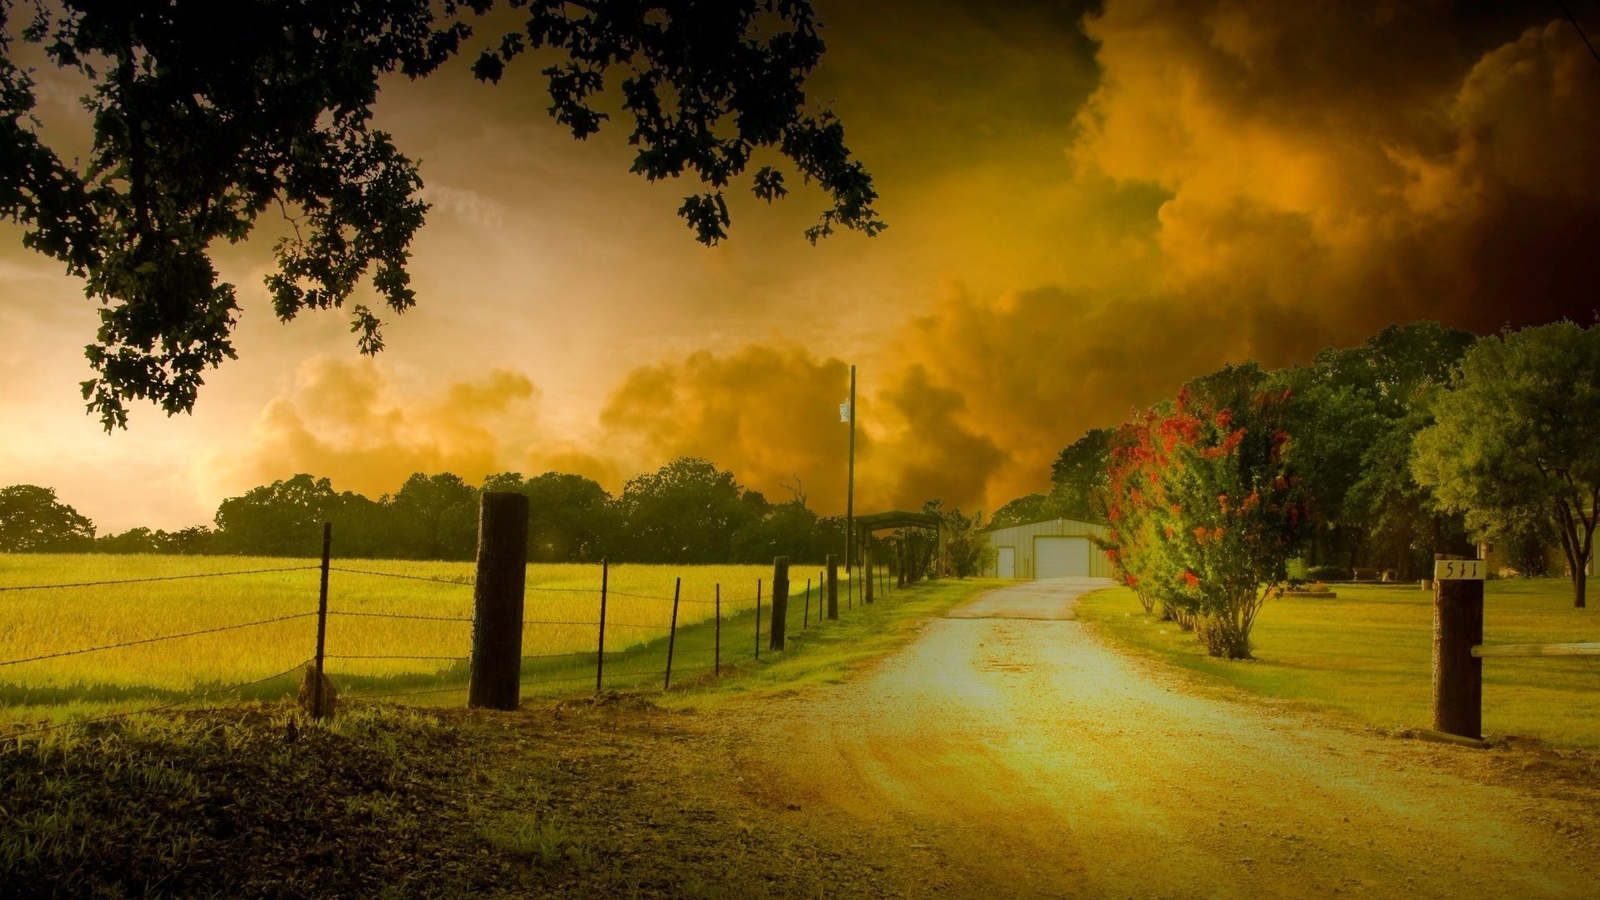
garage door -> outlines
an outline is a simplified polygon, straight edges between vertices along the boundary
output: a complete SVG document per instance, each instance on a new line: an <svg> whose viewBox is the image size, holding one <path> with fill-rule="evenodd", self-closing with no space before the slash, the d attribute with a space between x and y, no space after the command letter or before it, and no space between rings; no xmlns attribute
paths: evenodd
<svg viewBox="0 0 1600 900"><path fill-rule="evenodd" d="M1036 578L1042 579L1069 576L1089 576L1090 540L1082 537L1037 537L1035 541Z"/></svg>

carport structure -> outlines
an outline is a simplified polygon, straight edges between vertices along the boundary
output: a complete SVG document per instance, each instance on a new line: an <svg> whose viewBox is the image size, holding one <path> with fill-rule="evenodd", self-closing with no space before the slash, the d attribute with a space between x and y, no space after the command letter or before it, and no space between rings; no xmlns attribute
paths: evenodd
<svg viewBox="0 0 1600 900"><path fill-rule="evenodd" d="M936 550L935 572L941 573L945 570L944 560L945 556L941 517L934 513L923 513L900 510L893 510L857 516L855 522L860 538L860 557L866 577L864 587L864 600L869 603L873 601L875 580L872 576L874 535L877 531L913 528L927 529L933 532ZM896 576L900 586L904 586L906 574L901 555L897 548L895 564Z"/></svg>

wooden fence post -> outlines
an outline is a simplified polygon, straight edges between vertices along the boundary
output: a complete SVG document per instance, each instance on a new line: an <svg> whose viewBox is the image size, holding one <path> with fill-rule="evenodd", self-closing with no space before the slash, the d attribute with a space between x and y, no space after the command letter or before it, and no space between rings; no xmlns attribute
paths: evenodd
<svg viewBox="0 0 1600 900"><path fill-rule="evenodd" d="M324 719L331 715L324 687L324 670L326 625L328 610L330 562L331 554L331 522L324 522L320 576L320 584L312 712L314 718Z"/></svg>
<svg viewBox="0 0 1600 900"><path fill-rule="evenodd" d="M789 585L789 559L786 555L774 558L774 572L769 632L770 636L769 649L776 651L783 651L785 647L787 608Z"/></svg>
<svg viewBox="0 0 1600 900"><path fill-rule="evenodd" d="M720 639L721 627L720 604L720 582L715 585L714 616L714 677L720 678Z"/></svg>
<svg viewBox="0 0 1600 900"><path fill-rule="evenodd" d="M829 553L826 557L826 567L827 619L836 621L839 616L837 590L837 556Z"/></svg>
<svg viewBox="0 0 1600 900"><path fill-rule="evenodd" d="M675 645L675 635L681 591L681 577L676 579L671 622L669 629L669 643L664 684L664 691L670 690L670 681Z"/></svg>
<svg viewBox="0 0 1600 900"><path fill-rule="evenodd" d="M809 597L811 589L811 579L807 579L805 598L805 603L803 617L803 631L807 630L809 626Z"/></svg>
<svg viewBox="0 0 1600 900"><path fill-rule="evenodd" d="M608 584L608 577L609 565L607 559L602 559L602 583L600 597L599 630L597 657L596 694L603 690L603 670Z"/></svg>
<svg viewBox="0 0 1600 900"><path fill-rule="evenodd" d="M761 629L760 630L761 618L762 580L758 578L757 587L755 613L755 659L759 660Z"/></svg>
<svg viewBox="0 0 1600 900"><path fill-rule="evenodd" d="M870 531L864 538L861 550L861 566L864 577L863 590L864 604L874 604L874 582L872 544Z"/></svg>
<svg viewBox="0 0 1600 900"><path fill-rule="evenodd" d="M1464 561L1445 560L1436 563L1435 583L1433 665L1434 687L1434 729L1447 734L1481 740L1482 708L1482 660L1472 654L1472 648L1483 643L1484 585L1481 562L1470 570L1475 577L1464 579L1452 576Z"/></svg>
<svg viewBox="0 0 1600 900"><path fill-rule="evenodd" d="M481 496L476 574L474 590L475 612L468 706L515 711L519 703L529 501L525 494L506 492L486 492Z"/></svg>

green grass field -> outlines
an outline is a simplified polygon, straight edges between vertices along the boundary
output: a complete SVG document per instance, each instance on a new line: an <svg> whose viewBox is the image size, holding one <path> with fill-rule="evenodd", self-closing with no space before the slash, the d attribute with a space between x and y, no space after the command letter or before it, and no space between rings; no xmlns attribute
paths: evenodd
<svg viewBox="0 0 1600 900"><path fill-rule="evenodd" d="M1143 613L1131 590L1118 589L1099 592L1080 601L1078 614L1115 642L1179 666L1212 684L1224 684L1389 729L1431 727L1432 594L1417 588L1335 585L1336 599L1287 598L1268 602L1261 613L1252 637L1255 661L1231 662L1208 657L1193 635ZM1494 658L1484 660L1484 730L1488 736L1524 735L1572 746L1600 747L1600 657ZM1572 608L1569 584L1561 579L1489 581L1486 586L1485 644L1600 642L1600 610Z"/></svg>
<svg viewBox="0 0 1600 900"><path fill-rule="evenodd" d="M315 560L212 557L0 554L0 722L97 715L211 694L265 699L294 690L300 666L314 655L319 574ZM326 669L346 696L412 694L416 702L459 703L465 688L472 624L472 563L339 560L331 573ZM665 664L675 579L683 579L673 668L686 679L715 665L714 598L721 592L723 661L733 666L754 659L757 579L770 609L771 568L760 566L672 566L616 565L610 569L607 608L607 687L659 683ZM525 693L578 691L594 679L601 572L599 565L533 565L528 568L523 645ZM803 567L791 570L790 630L799 631L807 607L816 616L820 585L804 598L806 580L819 574ZM193 632L201 634L84 653L74 651ZM241 692L231 686L265 679ZM281 618L242 629L229 626ZM252 574L182 578L244 571Z"/></svg>

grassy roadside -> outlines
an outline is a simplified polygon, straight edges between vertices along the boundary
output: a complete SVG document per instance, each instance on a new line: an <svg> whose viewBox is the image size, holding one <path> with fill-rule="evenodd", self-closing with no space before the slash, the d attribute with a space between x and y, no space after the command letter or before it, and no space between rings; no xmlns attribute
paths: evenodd
<svg viewBox="0 0 1600 900"><path fill-rule="evenodd" d="M251 897L625 896L630 897L875 897L900 895L859 834L817 835L792 816L763 810L736 775L725 737L702 712L724 701L842 680L913 638L923 621L993 585L973 581L932 583L898 592L872 606L841 610L841 620L791 633L788 650L754 661L754 622L749 613L724 622L724 637L747 647L721 681L687 674L664 695L656 682L638 694L605 694L565 700L531 698L515 713L429 708L351 699L328 725L307 722L290 703L279 701L135 717L0 741L0 892L8 897L157 895ZM709 626L680 631L678 651L711 639ZM648 657L628 656L620 662L650 666Z"/></svg>
<svg viewBox="0 0 1600 900"><path fill-rule="evenodd" d="M1208 657L1192 635L1143 613L1130 590L1105 590L1079 600L1077 614L1116 644L1176 666L1206 685L1224 685L1387 729L1429 727L1431 720L1432 595L1416 588L1336 585L1337 599L1286 598L1269 602L1259 616L1252 639L1256 660L1233 662ZM1522 735L1574 747L1600 747L1600 660L1592 658L1494 659L1484 661L1484 729L1491 736ZM1573 609L1566 581L1557 579L1491 581L1486 585L1485 643L1531 643L1600 641L1600 611Z"/></svg>

